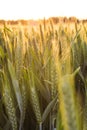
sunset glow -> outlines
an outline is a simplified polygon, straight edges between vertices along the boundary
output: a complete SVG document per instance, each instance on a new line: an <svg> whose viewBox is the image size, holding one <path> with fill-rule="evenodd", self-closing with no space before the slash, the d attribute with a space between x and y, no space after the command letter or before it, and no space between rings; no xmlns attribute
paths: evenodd
<svg viewBox="0 0 87 130"><path fill-rule="evenodd" d="M0 2L0 19L4 19L8 20L9 19L13 20L20 19L35 19L44 18L44 17L46 18L54 16L68 16L66 17L74 16L81 19L81 18L85 18L86 20L87 16L87 9L86 4L87 6L86 2L87 4L86 0L3 0L1 1Z"/></svg>

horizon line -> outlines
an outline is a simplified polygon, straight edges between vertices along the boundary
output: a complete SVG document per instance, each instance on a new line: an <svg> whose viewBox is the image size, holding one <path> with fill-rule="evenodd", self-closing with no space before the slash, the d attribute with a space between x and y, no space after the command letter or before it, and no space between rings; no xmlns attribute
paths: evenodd
<svg viewBox="0 0 87 130"><path fill-rule="evenodd" d="M28 20L42 20L46 19L46 20L50 18L54 18L52 17L57 18L62 18L66 17L67 19L75 17L76 19L81 20L86 20L87 18L87 17L83 17L69 16L51 16L47 17L43 16L45 17L33 18L23 18L23 17L12 19L14 18L0 18L0 20L11 21L25 20L27 21Z"/></svg>

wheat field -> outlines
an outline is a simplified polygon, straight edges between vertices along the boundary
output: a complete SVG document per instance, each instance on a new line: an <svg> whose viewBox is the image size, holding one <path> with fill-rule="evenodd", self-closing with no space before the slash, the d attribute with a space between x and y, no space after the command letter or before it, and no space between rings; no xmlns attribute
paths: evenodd
<svg viewBox="0 0 87 130"><path fill-rule="evenodd" d="M28 26L24 27L23 25L19 24L14 27L11 25L6 24L0 27L0 130L87 130L87 24L74 22L72 23L61 23L55 24L51 19L46 25L45 21L37 26Z"/></svg>

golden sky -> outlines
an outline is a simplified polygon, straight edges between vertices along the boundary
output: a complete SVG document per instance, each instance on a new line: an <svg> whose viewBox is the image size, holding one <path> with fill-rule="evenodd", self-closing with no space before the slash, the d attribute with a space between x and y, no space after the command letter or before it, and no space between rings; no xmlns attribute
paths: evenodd
<svg viewBox="0 0 87 130"><path fill-rule="evenodd" d="M78 18L87 18L87 0L1 0L0 3L0 19L9 19L13 20L14 18L14 20L19 19L34 19L45 18L43 17L47 18L53 16L68 16L66 17L74 16Z"/></svg>

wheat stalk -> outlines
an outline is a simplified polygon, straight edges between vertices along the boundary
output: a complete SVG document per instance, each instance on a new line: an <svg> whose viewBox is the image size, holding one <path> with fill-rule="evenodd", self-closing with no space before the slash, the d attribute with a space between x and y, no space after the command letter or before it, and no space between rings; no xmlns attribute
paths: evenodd
<svg viewBox="0 0 87 130"><path fill-rule="evenodd" d="M8 116L9 119L11 123L12 127L13 130L17 130L18 127L17 122L16 109L14 101L11 94L11 90L8 82L10 82L6 80L8 80L5 74L4 76L3 89L3 99L4 103Z"/></svg>

